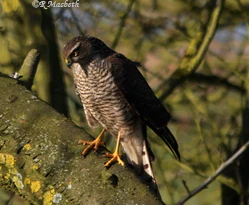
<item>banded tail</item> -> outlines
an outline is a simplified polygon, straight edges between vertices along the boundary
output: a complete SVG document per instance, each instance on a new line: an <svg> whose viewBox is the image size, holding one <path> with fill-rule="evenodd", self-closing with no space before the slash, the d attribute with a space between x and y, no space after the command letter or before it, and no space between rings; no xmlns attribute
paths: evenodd
<svg viewBox="0 0 249 205"><path fill-rule="evenodd" d="M127 162L134 171L140 176L141 176L142 181L143 181L150 186L151 191L155 193L160 200L161 198L156 182L151 163L153 161L154 157L154 156L149 146L149 144L146 137L146 130L142 129L136 129L136 130L132 135L126 136L121 140L121 142L125 158Z"/></svg>

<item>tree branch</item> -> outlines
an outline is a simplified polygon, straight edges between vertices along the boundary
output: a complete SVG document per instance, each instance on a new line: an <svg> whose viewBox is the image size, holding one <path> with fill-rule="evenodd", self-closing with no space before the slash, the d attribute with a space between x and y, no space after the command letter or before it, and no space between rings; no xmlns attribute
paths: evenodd
<svg viewBox="0 0 249 205"><path fill-rule="evenodd" d="M121 36L123 29L125 25L126 20L131 10L133 5L135 2L135 0L130 0L129 5L127 7L126 11L122 17L120 23L117 33L115 36L114 42L113 43L111 47L113 49L115 49Z"/></svg>
<svg viewBox="0 0 249 205"><path fill-rule="evenodd" d="M81 157L82 146L77 144L78 139L92 140L92 137L82 129L78 128L66 118L57 112L47 104L36 97L16 80L0 75L0 178L0 186L5 189L14 191L25 198L30 204L42 204L46 205L54 203L67 204L96 204L164 204L154 196L135 174L128 169L124 168L117 164L112 166L109 170L104 169L105 158L91 153L83 160Z"/></svg>
<svg viewBox="0 0 249 205"><path fill-rule="evenodd" d="M222 86L227 88L232 89L236 91L241 93L242 94L246 92L246 89L243 87L239 85L233 84L235 83L231 83L225 78L221 78L217 76L212 75L206 75L199 73L194 73L194 74L190 76L189 80L192 82L197 82L204 83L212 85L217 85Z"/></svg>
<svg viewBox="0 0 249 205"><path fill-rule="evenodd" d="M161 95L160 100L162 100L163 101L166 97L172 93L174 89L187 80L189 76L191 76L198 68L198 67L202 61L204 56L215 33L221 14L224 4L225 0L215 0L217 1L212 1L212 8L210 12L210 16L208 19L204 29L198 31L195 38L190 43L186 52L178 68L174 74L172 76L170 83L166 82L161 86L166 88L164 88L165 92Z"/></svg>
<svg viewBox="0 0 249 205"><path fill-rule="evenodd" d="M75 24L77 29L81 36L82 35L86 35L86 33L83 29L82 31L80 24L79 26L79 21L76 16L72 8L70 7L68 8L74 21L74 25Z"/></svg>
<svg viewBox="0 0 249 205"><path fill-rule="evenodd" d="M25 59L21 68L19 72L19 75L22 76L21 81L22 81L24 86L25 86L30 90L33 84L34 78L37 68L40 58L40 53L38 50L34 49L32 49L28 54Z"/></svg>
<svg viewBox="0 0 249 205"><path fill-rule="evenodd" d="M249 147L249 141L248 141L231 157L224 163L218 168L214 174L215 175L210 176L206 181L189 193L189 195L179 201L176 205L181 205L183 204L195 195L201 191L205 188L219 176L225 169L233 163L244 153L246 152Z"/></svg>

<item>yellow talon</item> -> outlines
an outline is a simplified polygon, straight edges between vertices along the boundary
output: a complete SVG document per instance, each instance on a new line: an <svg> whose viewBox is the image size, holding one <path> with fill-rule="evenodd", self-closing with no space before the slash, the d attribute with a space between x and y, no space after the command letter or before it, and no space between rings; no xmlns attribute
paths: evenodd
<svg viewBox="0 0 249 205"><path fill-rule="evenodd" d="M112 163L116 161L123 166L124 166L124 163L121 159L119 154L117 153L115 153L111 154L107 153L106 152L105 157L111 158L105 165L105 167L109 167Z"/></svg>
<svg viewBox="0 0 249 205"><path fill-rule="evenodd" d="M88 141L80 140L78 142L79 144L88 145L82 152L82 156L85 157L90 150L93 149L95 150L93 151L97 151L98 147L100 146L104 146L103 137L106 130L104 128L96 139L92 141ZM116 147L114 153L112 154L107 153L106 152L105 157L111 158L105 165L105 167L109 167L112 163L116 161L123 166L124 166L124 162L121 160L121 156L118 152L120 144L120 140L121 136L120 131L118 134Z"/></svg>
<svg viewBox="0 0 249 205"><path fill-rule="evenodd" d="M117 144L115 150L113 154L106 153L105 156L106 157L111 158L105 165L105 167L109 167L112 163L116 161L123 166L124 166L124 162L121 160L120 155L118 152L120 144L120 140L121 136L120 132L118 133Z"/></svg>
<svg viewBox="0 0 249 205"><path fill-rule="evenodd" d="M105 131L105 130L104 128L96 139L92 141L88 141L80 140L78 142L79 144L88 145L82 152L82 156L85 157L88 152L92 149L94 149L94 151L97 151L99 146L105 146L103 140L102 142L103 138Z"/></svg>

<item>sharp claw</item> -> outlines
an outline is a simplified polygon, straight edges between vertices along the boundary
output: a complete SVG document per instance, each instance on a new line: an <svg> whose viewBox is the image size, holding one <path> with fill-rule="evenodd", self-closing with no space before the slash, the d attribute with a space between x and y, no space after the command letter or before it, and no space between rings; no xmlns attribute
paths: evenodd
<svg viewBox="0 0 249 205"><path fill-rule="evenodd" d="M83 144L85 142L83 140L79 140L78 143L79 144Z"/></svg>
<svg viewBox="0 0 249 205"><path fill-rule="evenodd" d="M115 152L112 154L107 153L106 152L105 157L111 158L105 165L106 168L110 166L113 162L117 161L119 165L120 163L123 167L124 165L124 163L121 159L119 154Z"/></svg>
<svg viewBox="0 0 249 205"><path fill-rule="evenodd" d="M100 141L103 139L103 135L105 131L106 130L102 130L102 132L100 134L95 140L91 141L80 140L79 139L78 144L89 145L83 150L82 155L84 158L90 150L93 149L94 149L95 153L98 150L99 146L104 146L104 142Z"/></svg>
<svg viewBox="0 0 249 205"><path fill-rule="evenodd" d="M100 146L101 146L105 147L105 143L103 142L98 142L100 143L96 143L94 147L94 151L97 151L99 147Z"/></svg>
<svg viewBox="0 0 249 205"><path fill-rule="evenodd" d="M108 168L112 163L116 161L123 166L124 166L124 162L122 161L118 152L120 143L121 133L120 131L118 134L117 141L117 143L116 148L113 154L106 153L105 156L111 158L105 165L106 168Z"/></svg>
<svg viewBox="0 0 249 205"><path fill-rule="evenodd" d="M100 141L103 139L103 135L105 131L106 130L102 130L102 131L98 137L93 141L90 142L90 141L79 140L78 142L79 144L88 145L83 151L82 154L82 158L84 158L91 149L94 149L95 154L100 146L105 146L104 142ZM121 135L119 131L118 138L116 148L113 154L107 153L105 153L105 157L112 158L109 161L105 163L105 167L108 168L109 168L112 163L117 161L117 162L123 166L124 166L124 162L121 159L119 153L118 155L118 150L119 148Z"/></svg>
<svg viewBox="0 0 249 205"><path fill-rule="evenodd" d="M107 153L106 151L105 156L105 157L109 158L113 157L113 154Z"/></svg>

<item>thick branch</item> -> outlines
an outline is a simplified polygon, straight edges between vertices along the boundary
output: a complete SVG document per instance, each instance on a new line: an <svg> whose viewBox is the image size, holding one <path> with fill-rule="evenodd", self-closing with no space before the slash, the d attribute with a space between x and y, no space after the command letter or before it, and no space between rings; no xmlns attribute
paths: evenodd
<svg viewBox="0 0 249 205"><path fill-rule="evenodd" d="M176 71L172 76L169 87L163 89L165 90L165 91L160 98L160 100L164 100L166 97L172 93L174 89L187 80L189 76L195 72L198 68L203 59L204 56L215 33L224 4L225 0L215 0L217 1L212 1L213 6L213 10L209 12L211 13L211 14L205 26L205 29L200 30L196 35L189 45L187 50L181 62L181 63ZM163 87L167 86L169 82L165 82L162 86Z"/></svg>
<svg viewBox="0 0 249 205"><path fill-rule="evenodd" d="M19 75L22 76L22 80L23 84L24 85L30 90L33 84L34 78L37 68L40 58L40 53L38 50L34 49L32 49L28 54L25 59L21 68L19 72Z"/></svg>
<svg viewBox="0 0 249 205"><path fill-rule="evenodd" d="M0 75L0 184L1 187L17 192L32 204L50 204L58 202L61 204L127 204L163 204L156 197L149 192L148 187L141 183L135 174L126 168L124 168L117 164L112 166L109 170L105 170L104 165L106 161L104 157L95 155L91 153L83 160L81 157L82 145L76 144L79 139L90 140L92 139L84 130L77 127L66 118L58 113L46 103L40 100L24 87L18 84L16 80Z"/></svg>

